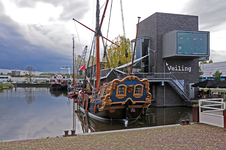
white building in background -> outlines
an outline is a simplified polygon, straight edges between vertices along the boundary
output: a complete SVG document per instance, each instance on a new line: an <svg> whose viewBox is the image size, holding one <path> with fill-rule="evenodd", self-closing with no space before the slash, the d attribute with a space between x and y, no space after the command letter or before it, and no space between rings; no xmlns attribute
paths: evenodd
<svg viewBox="0 0 226 150"><path fill-rule="evenodd" d="M0 83L4 83L8 81L11 77L12 76L4 75L0 75Z"/></svg>
<svg viewBox="0 0 226 150"><path fill-rule="evenodd" d="M222 61L224 62L218 62L205 64L201 64L200 66L203 73L202 78L204 79L208 79L208 78L212 79L213 75L216 71L218 71L222 73L222 80L225 80L226 78L226 61Z"/></svg>
<svg viewBox="0 0 226 150"><path fill-rule="evenodd" d="M60 69L60 73L63 74L70 74L70 68L68 67L63 67L61 68Z"/></svg>

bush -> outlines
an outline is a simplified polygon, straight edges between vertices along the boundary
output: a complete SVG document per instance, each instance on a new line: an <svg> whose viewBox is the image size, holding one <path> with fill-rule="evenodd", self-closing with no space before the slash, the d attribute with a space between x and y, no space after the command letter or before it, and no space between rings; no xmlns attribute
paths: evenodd
<svg viewBox="0 0 226 150"><path fill-rule="evenodd" d="M191 106L195 107L199 107L199 104L194 104Z"/></svg>
<svg viewBox="0 0 226 150"><path fill-rule="evenodd" d="M11 83L0 83L0 89L7 88L13 88L15 86Z"/></svg>
<svg viewBox="0 0 226 150"><path fill-rule="evenodd" d="M0 89L2 89L4 85L2 84L4 83L0 83Z"/></svg>
<svg viewBox="0 0 226 150"><path fill-rule="evenodd" d="M5 83L4 85L9 88L13 88L15 86L11 83Z"/></svg>

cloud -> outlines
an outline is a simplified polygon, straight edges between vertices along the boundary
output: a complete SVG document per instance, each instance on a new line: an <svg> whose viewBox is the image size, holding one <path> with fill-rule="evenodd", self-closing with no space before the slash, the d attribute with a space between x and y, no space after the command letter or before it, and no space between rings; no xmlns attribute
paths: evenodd
<svg viewBox="0 0 226 150"><path fill-rule="evenodd" d="M186 13L191 14L198 15L199 17L202 30L207 30L205 29L211 30L209 29L216 30L220 30L226 27L222 26L225 25L226 21L226 1L224 0L216 0L212 1L200 0L191 0L191 2L190 0L185 8L185 12L188 12Z"/></svg>
<svg viewBox="0 0 226 150"><path fill-rule="evenodd" d="M54 6L55 7L62 6L63 8L63 10L61 14L60 15L59 19L63 21L67 20L71 20L74 16L75 17L78 19L79 19L83 18L85 13L89 10L89 0L78 0L74 1L68 0L33 0L10 0L15 3L18 7L23 8L27 7L28 8L35 8L36 4L41 2L44 3L50 4Z"/></svg>
<svg viewBox="0 0 226 150"><path fill-rule="evenodd" d="M211 50L210 56L210 60L213 60L213 62L218 62L225 61L225 59L226 55L225 50Z"/></svg>
<svg viewBox="0 0 226 150"><path fill-rule="evenodd" d="M15 2L16 6L22 9L27 8L36 8L39 2L52 5L55 7L61 6L63 10L58 18L49 17L49 22L46 24L42 22L38 23L30 23L28 24L22 23L10 16L10 13L6 14L5 9L9 7L2 2L0 2L0 17L1 21L0 26L0 68L5 69L19 69L24 70L28 66L32 66L36 71L49 72L58 72L60 67L65 66L71 67L72 61L72 32L67 28L69 23L73 24L72 17L82 18L83 16L89 8L88 1L84 0L73 2L67 0L63 1L51 0L11 0L11 2ZM77 47L77 41L75 41L75 49L81 49Z"/></svg>
<svg viewBox="0 0 226 150"><path fill-rule="evenodd" d="M27 66L32 66L35 70L39 71L48 72L57 72L61 66L70 66L72 63L72 58L68 57L67 55L63 55L60 53L51 51L45 47L33 45L27 41L23 39L23 37L19 34L12 28L8 26L1 24L0 25L0 33L1 31L0 40L0 68L7 69L18 69L25 70Z"/></svg>

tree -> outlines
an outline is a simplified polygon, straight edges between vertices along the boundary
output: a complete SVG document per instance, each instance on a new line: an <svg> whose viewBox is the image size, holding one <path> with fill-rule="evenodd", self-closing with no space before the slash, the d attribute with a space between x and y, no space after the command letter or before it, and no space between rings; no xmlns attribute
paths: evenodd
<svg viewBox="0 0 226 150"><path fill-rule="evenodd" d="M31 81L31 77L35 76L34 75L35 69L33 67L29 66L26 68L27 73L26 76L29 77L30 83Z"/></svg>
<svg viewBox="0 0 226 150"><path fill-rule="evenodd" d="M209 63L213 63L212 58L209 62Z"/></svg>
<svg viewBox="0 0 226 150"><path fill-rule="evenodd" d="M39 75L57 75L54 73L42 73Z"/></svg>
<svg viewBox="0 0 226 150"><path fill-rule="evenodd" d="M220 72L217 70L213 75L213 79L216 81L221 81L222 72Z"/></svg>
<svg viewBox="0 0 226 150"><path fill-rule="evenodd" d="M115 38L114 42L118 45L119 45L119 47L113 44L112 44L109 46L107 56L109 60L109 64L111 68L115 68L121 65L128 63L130 60L131 62L131 49L130 44L131 46L130 40L128 39L125 40L125 38L119 35L119 36ZM127 59L125 55L126 53L125 48L126 49L127 49L128 56ZM107 66L106 64L104 68L108 68L108 64ZM106 57L105 60L106 62Z"/></svg>
<svg viewBox="0 0 226 150"><path fill-rule="evenodd" d="M204 61L200 61L200 65L201 64L213 63L213 62L212 58L211 60L208 61L210 62Z"/></svg>
<svg viewBox="0 0 226 150"><path fill-rule="evenodd" d="M207 61L201 61L200 64L207 64Z"/></svg>

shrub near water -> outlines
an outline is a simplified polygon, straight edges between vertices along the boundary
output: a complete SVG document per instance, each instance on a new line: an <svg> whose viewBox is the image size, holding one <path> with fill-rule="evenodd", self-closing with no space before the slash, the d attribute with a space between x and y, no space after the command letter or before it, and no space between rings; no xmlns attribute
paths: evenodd
<svg viewBox="0 0 226 150"><path fill-rule="evenodd" d="M11 83L0 83L0 89L7 88L13 88L15 86Z"/></svg>
<svg viewBox="0 0 226 150"><path fill-rule="evenodd" d="M4 88L3 87L3 83L0 83L0 89Z"/></svg>
<svg viewBox="0 0 226 150"><path fill-rule="evenodd" d="M9 88L13 88L15 86L11 83L5 83L4 85Z"/></svg>

